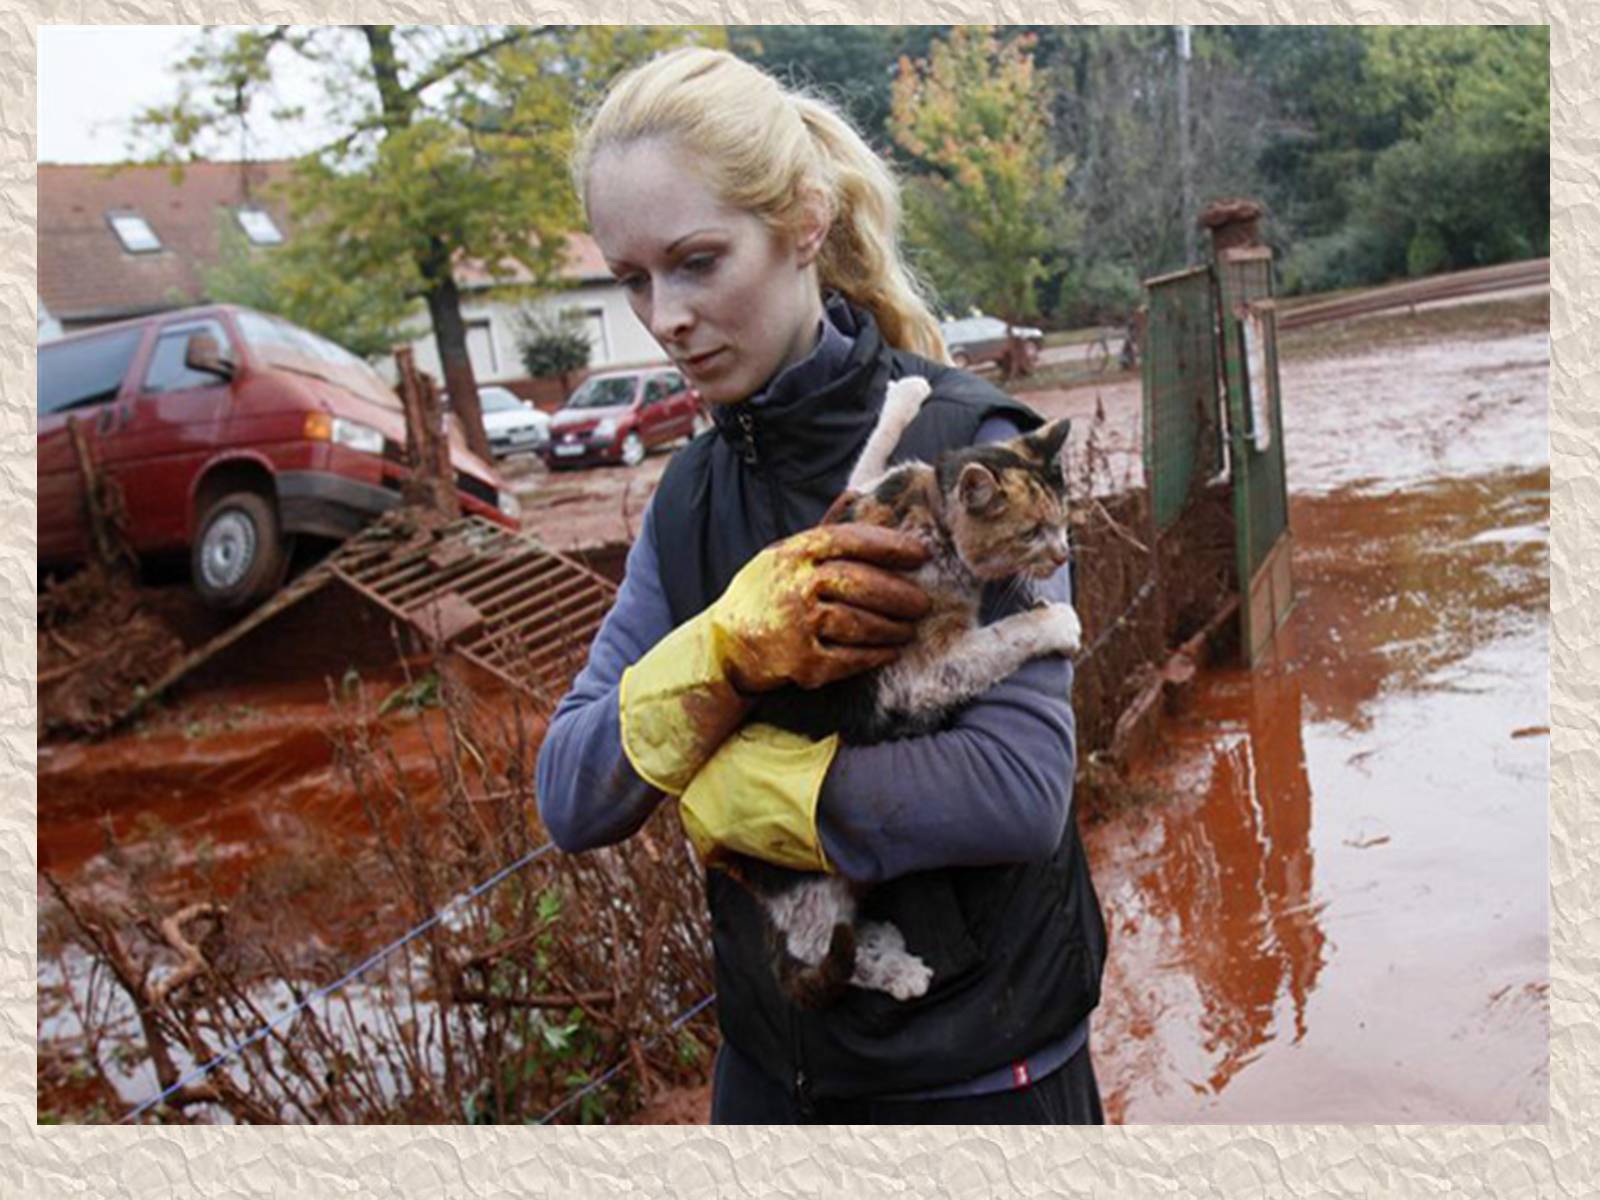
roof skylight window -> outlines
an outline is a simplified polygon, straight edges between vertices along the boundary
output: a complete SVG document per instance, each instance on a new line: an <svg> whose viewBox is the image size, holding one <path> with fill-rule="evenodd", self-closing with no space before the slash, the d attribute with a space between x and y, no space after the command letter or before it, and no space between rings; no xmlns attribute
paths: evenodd
<svg viewBox="0 0 1600 1200"><path fill-rule="evenodd" d="M253 208L242 208L237 210L237 219L249 240L256 245L275 245L284 242L284 237L269 214L264 210Z"/></svg>
<svg viewBox="0 0 1600 1200"><path fill-rule="evenodd" d="M108 213L108 220L121 243L124 249L132 253L144 253L158 251L163 247L160 240L144 218L134 213Z"/></svg>

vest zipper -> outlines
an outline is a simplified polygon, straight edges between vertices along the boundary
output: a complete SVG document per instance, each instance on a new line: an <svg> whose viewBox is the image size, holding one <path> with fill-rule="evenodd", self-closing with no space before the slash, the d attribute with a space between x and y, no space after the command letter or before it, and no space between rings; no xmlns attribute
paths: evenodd
<svg viewBox="0 0 1600 1200"><path fill-rule="evenodd" d="M789 532L782 518L783 509L778 481L767 465L762 462L758 448L754 418L746 408L735 414L740 433L739 452L744 461L758 472L764 479L766 483L774 529L781 538Z"/></svg>

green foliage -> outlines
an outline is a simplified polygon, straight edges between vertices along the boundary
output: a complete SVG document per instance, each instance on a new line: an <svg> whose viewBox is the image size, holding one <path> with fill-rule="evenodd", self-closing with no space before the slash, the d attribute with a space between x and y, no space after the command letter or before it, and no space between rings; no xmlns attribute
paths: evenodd
<svg viewBox="0 0 1600 1200"><path fill-rule="evenodd" d="M1057 154L1049 137L1048 97L1031 55L1032 38L1024 36L1002 42L991 27L961 26L931 46L928 60L904 63L892 91L891 128L895 139L922 169L905 193L909 236L924 268L947 301L958 293L1013 321L1036 313L1036 287L1046 254L1076 232L1077 216L1066 203L1066 181L1073 162Z"/></svg>
<svg viewBox="0 0 1600 1200"><path fill-rule="evenodd" d="M254 246L231 219L221 218L219 232L220 253L216 265L201 272L205 294L213 301L238 304L283 317L369 359L387 356L395 345L407 340L404 323L417 312L417 302L406 294L390 272L332 273L327 268L329 226L312 218L296 227L292 238L277 246Z"/></svg>
<svg viewBox="0 0 1600 1200"><path fill-rule="evenodd" d="M580 218L565 170L576 118L619 70L665 46L687 40L718 40L718 33L685 27L586 26L332 26L209 32L177 69L182 91L178 103L141 112L136 126L154 139L157 157L180 164L258 115L285 60L294 56L321 73L327 99L318 116L341 132L299 162L286 191L296 232L308 245L271 285L294 296L302 310L322 305L338 312L364 307L381 291L379 327L391 324L394 311L426 298L450 393L476 397L454 275L463 262L477 263L497 281L520 273L537 283L551 281L562 262L565 236ZM475 448L488 452L474 403L460 410Z"/></svg>
<svg viewBox="0 0 1600 1200"><path fill-rule="evenodd" d="M404 711L413 715L426 708L438 708L441 702L440 693L441 680L437 672L429 672L417 679L392 691L379 705L378 716L384 716L396 711Z"/></svg>
<svg viewBox="0 0 1600 1200"><path fill-rule="evenodd" d="M524 307L519 309L516 317L518 349L526 372L533 378L560 376L586 368L590 363L591 345L587 334L573 309L554 313L542 308Z"/></svg>

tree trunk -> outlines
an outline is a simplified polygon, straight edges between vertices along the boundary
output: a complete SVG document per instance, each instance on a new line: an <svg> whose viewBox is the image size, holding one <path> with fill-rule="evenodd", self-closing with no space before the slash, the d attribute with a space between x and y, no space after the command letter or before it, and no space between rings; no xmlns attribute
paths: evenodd
<svg viewBox="0 0 1600 1200"><path fill-rule="evenodd" d="M444 255L442 266L437 256L422 265L429 284L425 294L446 389L452 410L459 418L471 449L482 458L492 461L490 446L484 429L475 376L467 349L466 328L462 317L459 291L450 273L448 256Z"/></svg>
<svg viewBox="0 0 1600 1200"><path fill-rule="evenodd" d="M467 350L465 328L461 313L459 292L453 280L453 260L449 249L439 238L432 238L426 251L418 255L417 266L426 284L425 294L450 405L459 416L470 448L483 459L493 461L483 424L475 380ZM386 133L397 133L410 126L417 103L400 81L400 68L391 27L379 25L360 26L368 45L371 64L383 111Z"/></svg>

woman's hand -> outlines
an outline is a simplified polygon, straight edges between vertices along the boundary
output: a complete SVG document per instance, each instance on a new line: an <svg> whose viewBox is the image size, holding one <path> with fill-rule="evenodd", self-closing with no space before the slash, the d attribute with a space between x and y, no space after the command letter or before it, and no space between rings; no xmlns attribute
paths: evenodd
<svg viewBox="0 0 1600 1200"><path fill-rule="evenodd" d="M727 678L741 694L754 695L791 683L812 689L892 662L916 633L916 623L931 606L925 591L899 572L922 565L929 550L913 535L866 524L835 524L807 530L768 547L746 565L707 612Z"/></svg>
<svg viewBox="0 0 1600 1200"><path fill-rule="evenodd" d="M812 529L776 543L751 559L712 605L668 634L622 675L618 699L623 749L635 771L655 788L679 796L702 766L743 722L759 694L788 683L814 688L893 661L931 604L923 590L897 572L924 563L929 551L913 536L873 526L842 524Z"/></svg>

